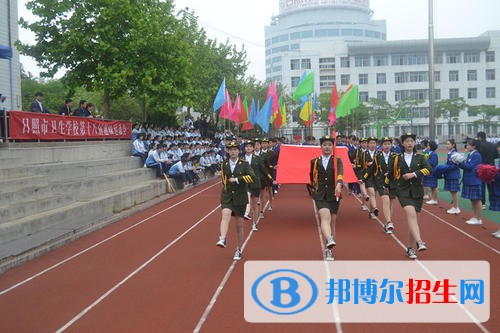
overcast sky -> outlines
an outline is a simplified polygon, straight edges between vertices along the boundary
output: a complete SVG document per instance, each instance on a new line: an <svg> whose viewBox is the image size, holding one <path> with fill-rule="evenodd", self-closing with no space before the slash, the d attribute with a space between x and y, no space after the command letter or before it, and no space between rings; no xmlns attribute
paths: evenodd
<svg viewBox="0 0 500 333"><path fill-rule="evenodd" d="M264 26L269 25L271 16L278 14L279 0L174 0L177 9L188 7L194 10L199 19L200 25L205 28L209 37L224 41L229 38L231 43L245 46L250 64L247 74L256 76L260 80L265 80L265 65ZM474 37L488 30L500 30L500 0L434 0L434 12L435 38L460 37ZM373 19L386 19L388 40L415 39L422 39L427 38L428 28L428 0L370 0L370 7L373 11ZM21 61L26 70L37 76L39 72L35 62L26 57L21 57ZM19 16L29 20L33 17L25 8L25 3L29 0L19 0ZM24 42L29 42L34 40L30 33L20 29L20 39Z"/></svg>

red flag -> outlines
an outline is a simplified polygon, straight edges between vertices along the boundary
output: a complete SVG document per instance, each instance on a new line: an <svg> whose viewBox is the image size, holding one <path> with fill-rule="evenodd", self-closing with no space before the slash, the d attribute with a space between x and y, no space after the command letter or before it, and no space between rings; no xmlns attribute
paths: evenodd
<svg viewBox="0 0 500 333"><path fill-rule="evenodd" d="M229 94L227 90L227 88L225 92L226 96L226 97L227 102L222 105L220 114L220 118L225 119L229 119L230 116L232 111L232 102Z"/></svg>
<svg viewBox="0 0 500 333"><path fill-rule="evenodd" d="M230 114L228 119L232 120L233 121L238 125L241 111L241 100L239 95L237 94L232 111Z"/></svg>
<svg viewBox="0 0 500 333"><path fill-rule="evenodd" d="M240 107L239 120L239 124L243 124L249 121L248 116L248 111L244 104L242 100L240 98Z"/></svg>
<svg viewBox="0 0 500 333"><path fill-rule="evenodd" d="M272 102L273 100L271 111L271 122L273 122L276 116L280 109L279 104L279 100L277 95L276 86L276 81L274 81L268 89L266 100L268 100L271 95L273 98Z"/></svg>
<svg viewBox="0 0 500 333"><path fill-rule="evenodd" d="M281 112L279 112L276 114L276 118L274 122L274 126L277 130L278 129L282 126L282 119Z"/></svg>
<svg viewBox="0 0 500 333"><path fill-rule="evenodd" d="M288 183L295 184L308 184L310 181L309 177L310 161L322 154L321 147L317 146L287 145L281 145L278 163L279 167L277 170L277 183L284 184ZM357 183L358 181L353 169L348 154L348 148L341 146L335 149L338 157L341 158L343 165L343 179L344 183Z"/></svg>
<svg viewBox="0 0 500 333"><path fill-rule="evenodd" d="M244 123L241 129L241 131L243 131L252 130L253 128L253 127L250 121L248 121Z"/></svg>
<svg viewBox="0 0 500 333"><path fill-rule="evenodd" d="M340 99L338 95L336 84L335 82L334 84L331 96L331 105L330 110L328 116L329 121L330 119L329 126L332 126L336 120L336 111L337 105Z"/></svg>

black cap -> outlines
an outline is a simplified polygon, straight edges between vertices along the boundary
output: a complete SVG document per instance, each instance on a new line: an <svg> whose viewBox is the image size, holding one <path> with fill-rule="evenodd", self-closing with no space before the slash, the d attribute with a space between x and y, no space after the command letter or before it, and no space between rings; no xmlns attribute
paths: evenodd
<svg viewBox="0 0 500 333"><path fill-rule="evenodd" d="M416 140L416 135L413 133L410 132L406 133L402 135L401 136L401 142L404 142L407 138L411 137L414 140Z"/></svg>
<svg viewBox="0 0 500 333"><path fill-rule="evenodd" d="M335 144L335 138L331 137L333 136L324 136L320 138L320 146L323 142L328 141L332 142L332 144Z"/></svg>

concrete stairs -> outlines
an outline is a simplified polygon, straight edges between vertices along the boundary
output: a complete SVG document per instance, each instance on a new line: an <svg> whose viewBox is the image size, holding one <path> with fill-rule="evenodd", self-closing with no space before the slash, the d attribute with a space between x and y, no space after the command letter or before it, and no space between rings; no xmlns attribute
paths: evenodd
<svg viewBox="0 0 500 333"><path fill-rule="evenodd" d="M12 143L0 145L0 272L15 264L16 258L20 258L40 247L50 247L50 243L92 228L110 219L119 212L130 210L142 203L147 202L166 193L166 184L164 179L158 179L154 170L143 168L140 158L130 156L130 141L97 141L91 142Z"/></svg>

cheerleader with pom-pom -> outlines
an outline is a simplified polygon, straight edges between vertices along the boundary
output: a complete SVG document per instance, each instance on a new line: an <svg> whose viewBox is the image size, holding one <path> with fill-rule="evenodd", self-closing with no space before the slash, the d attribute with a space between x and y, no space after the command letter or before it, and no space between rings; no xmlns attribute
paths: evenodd
<svg viewBox="0 0 500 333"><path fill-rule="evenodd" d="M446 147L448 151L446 163L443 167L443 175L445 180L444 185L444 190L449 191L452 197L452 207L446 211L449 214L458 214L461 212L458 206L458 193L460 190L460 178L461 174L460 169L456 164L452 162L451 157L457 153L456 143L454 139L449 139L446 144Z"/></svg>

